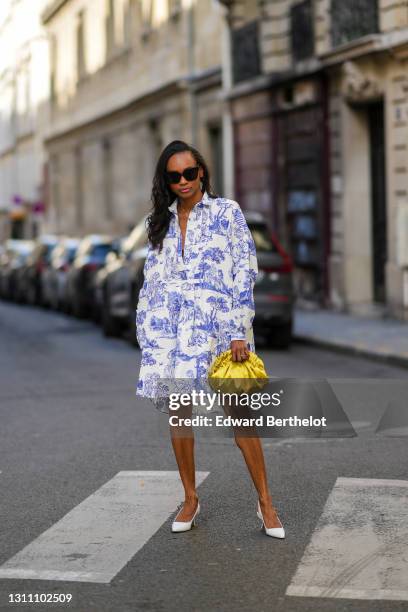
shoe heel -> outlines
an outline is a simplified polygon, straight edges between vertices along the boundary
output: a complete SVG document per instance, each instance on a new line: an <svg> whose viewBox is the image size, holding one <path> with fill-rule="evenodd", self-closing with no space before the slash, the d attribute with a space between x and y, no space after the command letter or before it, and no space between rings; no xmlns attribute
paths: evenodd
<svg viewBox="0 0 408 612"><path fill-rule="evenodd" d="M257 515L262 522L261 530L263 528L266 534L266 535L281 539L285 538L285 532L283 527L277 528L266 528L263 518L262 513L261 515L259 504L258 506Z"/></svg>

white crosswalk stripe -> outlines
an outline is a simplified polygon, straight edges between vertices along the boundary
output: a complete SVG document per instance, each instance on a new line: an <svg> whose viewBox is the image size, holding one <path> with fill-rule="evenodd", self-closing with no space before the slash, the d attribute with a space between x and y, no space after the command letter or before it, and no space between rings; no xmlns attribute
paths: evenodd
<svg viewBox="0 0 408 612"><path fill-rule="evenodd" d="M364 599L375 600L408 600L408 481L353 478L338 478L326 503L319 521L296 572L285 594L291 596Z"/></svg>
<svg viewBox="0 0 408 612"><path fill-rule="evenodd" d="M121 471L57 522L0 567L0 578L52 580L109 583L114 577L163 524L184 498L183 490L178 471ZM198 487L210 472L196 472L196 483Z"/></svg>

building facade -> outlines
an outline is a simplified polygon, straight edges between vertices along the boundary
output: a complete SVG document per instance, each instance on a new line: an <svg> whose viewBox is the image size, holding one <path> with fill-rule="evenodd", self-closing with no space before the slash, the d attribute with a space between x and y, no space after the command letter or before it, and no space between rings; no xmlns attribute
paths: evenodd
<svg viewBox="0 0 408 612"><path fill-rule="evenodd" d="M229 55L224 55L224 71L229 72L229 87L225 95L229 102L235 154L234 169L239 197L245 207L264 210L294 259L296 286L300 301L311 301L338 310L371 315L389 315L404 319L408 318L408 149L408 3L404 0L226 0Z"/></svg>
<svg viewBox="0 0 408 612"><path fill-rule="evenodd" d="M45 0L2 0L0 19L0 241L9 238L33 238L42 231L44 216L45 157L42 144L44 131L47 120L48 90L48 80L43 76L48 74L48 45L45 33L42 27L40 16L45 4Z"/></svg>
<svg viewBox="0 0 408 612"><path fill-rule="evenodd" d="M56 0L48 4L42 18L50 40L50 119L45 141L49 164L49 205L47 224L48 230L82 236L91 232L125 233L151 208L150 195L155 165L161 149L173 139L182 139L198 147L209 161L216 190L223 192L223 116L225 103L220 95L222 87L221 55L223 6L212 0Z"/></svg>

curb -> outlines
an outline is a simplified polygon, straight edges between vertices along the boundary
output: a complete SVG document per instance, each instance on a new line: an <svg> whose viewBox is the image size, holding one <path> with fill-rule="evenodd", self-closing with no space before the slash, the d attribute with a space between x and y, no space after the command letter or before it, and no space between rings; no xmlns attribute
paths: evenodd
<svg viewBox="0 0 408 612"><path fill-rule="evenodd" d="M340 344L329 340L293 333L292 338L294 343L309 345L334 351L342 354L346 354L363 357L375 361L408 369L408 358L397 354L387 353L388 354L379 353L352 345Z"/></svg>

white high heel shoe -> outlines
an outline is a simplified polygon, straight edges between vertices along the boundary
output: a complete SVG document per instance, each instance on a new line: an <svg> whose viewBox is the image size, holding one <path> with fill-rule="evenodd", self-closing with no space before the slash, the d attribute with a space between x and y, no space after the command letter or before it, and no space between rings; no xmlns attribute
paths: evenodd
<svg viewBox="0 0 408 612"><path fill-rule="evenodd" d="M266 528L263 517L260 507L259 500L258 502L258 506L257 515L262 522L265 530L266 535L282 539L285 538L285 532L283 526L276 528ZM279 521L280 523L280 520L278 516Z"/></svg>
<svg viewBox="0 0 408 612"><path fill-rule="evenodd" d="M199 502L198 502L196 510L191 520L189 521L175 521L172 523L171 530L173 532L182 532L187 531L191 529L192 525L195 525L195 519L198 514L199 514L200 510L200 506Z"/></svg>

